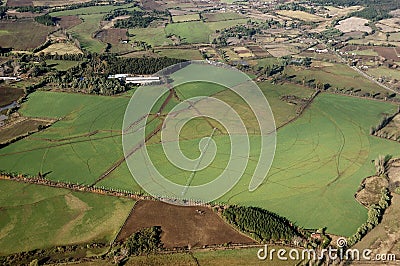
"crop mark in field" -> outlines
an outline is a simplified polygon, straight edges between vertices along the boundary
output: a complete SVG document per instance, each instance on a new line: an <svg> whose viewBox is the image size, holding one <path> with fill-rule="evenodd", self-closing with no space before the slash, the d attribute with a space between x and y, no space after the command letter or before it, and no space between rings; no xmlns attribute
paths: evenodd
<svg viewBox="0 0 400 266"><path fill-rule="evenodd" d="M45 149L52 148L60 147L72 144L80 143L84 143L92 140L78 140L78 141L71 142L58 144L47 146L39 147L25 150L14 152L0 154L0 157L3 157L13 155L26 153L34 151L41 150ZM96 141L98 140L102 140L117 137L115 136L104 136L106 137L101 137L94 139L92 139Z"/></svg>
<svg viewBox="0 0 400 266"><path fill-rule="evenodd" d="M197 170L204 156L204 155L208 148L211 140L214 135L216 128L213 128L213 130L208 139L206 144L204 148L205 149L201 151L201 154L198 162L188 179L184 189L182 192L182 196L183 196L187 193L188 189L192 182L197 172Z"/></svg>
<svg viewBox="0 0 400 266"><path fill-rule="evenodd" d="M40 173L43 173L43 168L45 160L46 160L47 154L49 150L50 149L46 149L44 153L43 153L41 165L40 169Z"/></svg>
<svg viewBox="0 0 400 266"><path fill-rule="evenodd" d="M91 186L93 187L94 186L108 176L124 162L131 156L141 148L153 137L161 130L163 125L163 120L155 129L146 136L144 141L143 142L139 142L135 147L121 158L118 160L101 175L99 177ZM161 106L158 113L162 114L161 113L172 98L174 94L172 87L169 91L169 94L166 99ZM148 117L148 115L146 115L142 117L137 121L136 121L128 127L132 129L132 125L136 125L146 117ZM123 134L125 134L126 130L123 130ZM156 118L152 118L154 119L150 121L152 121Z"/></svg>

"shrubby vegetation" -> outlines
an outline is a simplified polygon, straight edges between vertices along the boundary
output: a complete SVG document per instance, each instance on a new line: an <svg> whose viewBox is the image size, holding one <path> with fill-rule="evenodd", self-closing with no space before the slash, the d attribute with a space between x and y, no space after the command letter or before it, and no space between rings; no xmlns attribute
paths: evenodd
<svg viewBox="0 0 400 266"><path fill-rule="evenodd" d="M26 12L39 13L48 8L48 6L21 6L23 7L19 7L15 10L18 12Z"/></svg>
<svg viewBox="0 0 400 266"><path fill-rule="evenodd" d="M255 34L261 34L263 30L269 29L275 27L282 27L282 25L276 20L271 19L264 22L259 22L248 20L246 25L238 25L218 31L217 31L220 35L212 41L213 44L217 44L223 46L227 46L227 38L234 37L240 39L252 39Z"/></svg>
<svg viewBox="0 0 400 266"><path fill-rule="evenodd" d="M161 235L162 231L160 226L154 226L149 228L145 228L135 233L122 243L115 246L107 255L109 258L113 258L115 264L119 264L123 265L130 256L134 256L145 255L153 254L161 250L163 246L161 239Z"/></svg>
<svg viewBox="0 0 400 266"><path fill-rule="evenodd" d="M124 16L128 16L130 18L117 20L114 24L114 28L145 28L149 26L151 22L158 19L162 19L162 17L166 17L168 14L164 12L156 11L150 12L136 11L138 10L130 11L122 9L118 9L113 11L105 16L104 19L110 21L117 17Z"/></svg>
<svg viewBox="0 0 400 266"><path fill-rule="evenodd" d="M356 233L352 236L348 238L348 245L351 246L355 244L359 241L369 232L377 225L378 225L381 220L384 213L390 204L391 198L389 190L387 188L383 188L381 194L381 198L378 204L374 204L370 206L368 213L368 218L366 222L359 227Z"/></svg>
<svg viewBox="0 0 400 266"><path fill-rule="evenodd" d="M35 21L44 25L49 26L55 26L56 24L56 18L53 17L48 14L44 14L46 15L43 15L35 17Z"/></svg>
<svg viewBox="0 0 400 266"><path fill-rule="evenodd" d="M291 241L295 237L300 235L297 228L288 220L276 214L260 208L253 207L232 206L224 210L223 215L229 223L231 223L242 231L250 235L257 240L262 242L275 241Z"/></svg>
<svg viewBox="0 0 400 266"><path fill-rule="evenodd" d="M162 231L160 226L155 226L150 228L146 228L134 234L127 239L122 247L127 249L129 255L140 255L154 253L162 248L161 237L161 233Z"/></svg>

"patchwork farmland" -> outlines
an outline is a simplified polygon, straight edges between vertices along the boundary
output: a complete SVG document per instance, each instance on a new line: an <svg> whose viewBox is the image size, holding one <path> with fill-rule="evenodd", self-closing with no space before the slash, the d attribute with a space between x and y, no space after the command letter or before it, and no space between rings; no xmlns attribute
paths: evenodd
<svg viewBox="0 0 400 266"><path fill-rule="evenodd" d="M53 265L66 264L89 265L280 265L307 264L307 259L280 261L273 255L274 262L258 260L259 249L264 247L290 250L336 248L339 238L351 245L399 255L396 213L400 192L399 169L400 39L400 2L393 0L355 2L350 0L334 1L236 1L228 0L196 1L177 0L111 1L7 0L0 7L0 265ZM225 194L219 194L209 202L191 191L215 180L224 172L229 182L235 181ZM250 104L228 87L239 88L261 101L265 95L270 106ZM276 126L266 135L276 137L276 144L265 140L259 121ZM233 112L221 111L203 96L229 106ZM320 264L345 264L350 262L326 258L314 262ZM270 110L275 117L257 120L256 112ZM274 151L274 162L264 159L258 164L262 154ZM253 176L258 166L271 166L269 171ZM240 137L240 152L233 154L235 137ZM219 190L215 182L203 195ZM232 68L240 71L225 78L224 73ZM180 188L176 192L168 189L173 182ZM172 138L166 139L167 130L175 130ZM194 167L181 167L184 161L192 163ZM220 119L211 118L210 113L218 113ZM159 71L166 67L170 69L162 75ZM155 80L140 88L140 83ZM175 117L178 124L168 124Z"/></svg>

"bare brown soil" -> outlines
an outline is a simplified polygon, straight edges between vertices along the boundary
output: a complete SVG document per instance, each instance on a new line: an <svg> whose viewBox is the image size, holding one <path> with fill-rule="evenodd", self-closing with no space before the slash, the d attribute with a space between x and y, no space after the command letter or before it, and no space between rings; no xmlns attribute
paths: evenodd
<svg viewBox="0 0 400 266"><path fill-rule="evenodd" d="M269 51L264 50L264 49L257 45L253 45L255 46L248 46L248 47L253 54L257 57L268 57L272 56L267 52Z"/></svg>
<svg viewBox="0 0 400 266"><path fill-rule="evenodd" d="M19 88L4 87L0 87L0 107L2 107L8 105L22 97L24 93L23 89Z"/></svg>
<svg viewBox="0 0 400 266"><path fill-rule="evenodd" d="M10 140L14 139L21 136L24 136L30 132L34 132L38 131L38 127L41 126L45 126L51 124L51 121L45 121L37 119L29 118L22 118L21 120L16 122L11 125L0 128L0 144L6 143Z"/></svg>
<svg viewBox="0 0 400 266"><path fill-rule="evenodd" d="M0 42L0 47L12 48L16 50L26 50L35 48L44 43L46 40L47 35L55 29L55 27L45 26L41 24L34 22L33 19L21 19L16 21L10 20L0 22L0 30L7 32L1 35Z"/></svg>
<svg viewBox="0 0 400 266"><path fill-rule="evenodd" d="M154 226L161 226L162 232L162 236L161 240L166 248L183 247L202 247L208 245L220 245L225 243L246 244L256 243L255 241L237 231L229 225L224 222L217 214L207 207L193 206L188 207L172 205L158 201L140 201L135 206L133 211L127 220L121 231L117 237L117 241L123 240L143 228Z"/></svg>
<svg viewBox="0 0 400 266"><path fill-rule="evenodd" d="M111 29L106 29L102 30L97 33L96 38L98 38L102 41L106 43L117 44L124 40L128 40L127 34L127 30L125 29L109 28Z"/></svg>
<svg viewBox="0 0 400 266"><path fill-rule="evenodd" d="M33 6L33 0L8 0L7 2L7 6L13 7L28 6Z"/></svg>
<svg viewBox="0 0 400 266"><path fill-rule="evenodd" d="M162 11L166 10L167 6L162 3L161 1L149 0L141 0L142 5L144 9L149 10L157 10Z"/></svg>
<svg viewBox="0 0 400 266"><path fill-rule="evenodd" d="M400 57L397 56L396 49L392 47L375 47L374 50L381 56L388 60L399 61L400 59Z"/></svg>
<svg viewBox="0 0 400 266"><path fill-rule="evenodd" d="M64 16L60 17L59 24L61 28L65 29L69 29L82 23L82 20L77 16L71 15L73 16Z"/></svg>

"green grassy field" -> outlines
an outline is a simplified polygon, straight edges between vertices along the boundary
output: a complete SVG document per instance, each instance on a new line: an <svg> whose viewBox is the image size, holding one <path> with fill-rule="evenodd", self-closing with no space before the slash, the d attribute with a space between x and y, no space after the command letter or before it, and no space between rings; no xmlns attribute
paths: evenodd
<svg viewBox="0 0 400 266"><path fill-rule="evenodd" d="M57 70L61 71L65 71L73 67L78 65L78 64L82 62L78 61L60 60L46 60L46 64L56 69Z"/></svg>
<svg viewBox="0 0 400 266"><path fill-rule="evenodd" d="M369 136L369 128L386 113L394 112L396 107L390 104L335 95L323 94L317 98L311 107L301 118L278 131L278 140L275 160L264 184L257 190L251 193L247 190L259 151L252 149L245 175L234 189L219 200L224 202L257 206L271 210L289 218L301 226L308 228L316 228L327 226L329 232L344 235L350 235L365 221L367 210L355 201L353 196L363 178L374 173L374 165L370 162L380 154L391 154L398 156L399 146L388 141ZM213 179L213 176L220 174L226 164L229 152L229 138L220 134L213 138L219 149L215 160L208 168L197 172L193 184L202 184ZM149 152L157 169L169 179L175 182L183 184L191 172L181 170L169 164L163 153L161 145L156 142L148 146ZM180 143L183 153L195 157L200 154L197 145L201 136L208 133L196 129L196 126L189 126L189 132L182 131L182 135L192 135L191 139L184 138ZM130 175L125 165L116 173L104 180L102 184L112 186L114 178L120 185L130 184L131 180L120 177ZM271 99L280 93L277 87L278 92L270 92L269 98L275 114L286 113L291 109L278 109ZM256 135L249 138L253 147L259 146L259 139ZM200 129L205 130L207 126L202 125ZM289 119L283 115L281 119ZM208 125L210 133L212 128ZM292 87L291 92L296 92Z"/></svg>
<svg viewBox="0 0 400 266"><path fill-rule="evenodd" d="M383 67L375 68L369 68L367 72L371 75L377 78L385 77L391 79L395 79L399 80L400 78L400 73L398 70L392 69L385 67L381 66Z"/></svg>
<svg viewBox="0 0 400 266"><path fill-rule="evenodd" d="M47 248L58 245L64 245L86 243L93 241L107 243L113 239L120 227L124 222L134 204L131 200L85 193L72 192L68 190L52 188L41 186L17 183L13 181L0 181L0 255L32 250L38 248Z"/></svg>
<svg viewBox="0 0 400 266"><path fill-rule="evenodd" d="M332 87L340 89L361 89L362 92L367 92L372 94L377 93L385 94L387 91L375 83L370 81L346 65L329 63L321 62L313 62L314 67L307 69L296 67L288 67L285 71L289 76L293 75L295 80L302 81L303 79L308 80L313 79L317 82L327 83L331 85Z"/></svg>
<svg viewBox="0 0 400 266"><path fill-rule="evenodd" d="M22 114L29 117L64 118L47 130L31 136L1 150L0 163L5 170L11 171L15 170L34 175L39 172L48 173L48 179L70 181L76 183L91 184L114 162L123 156L122 151L121 137L122 121L125 109L129 99L124 97L117 98L43 92L37 92L30 95L28 103L21 110Z"/></svg>
<svg viewBox="0 0 400 266"><path fill-rule="evenodd" d="M382 154L391 154L398 157L399 146L395 143L369 136L369 128L377 123L384 114L395 112L396 106L386 103L336 95L324 94L320 95L302 117L278 131L278 140L275 160L264 184L253 193L246 191L259 154L259 138L257 134L256 124L252 123L252 115L241 99L229 93L222 87L198 83L189 83L176 89L178 95L182 100L198 95L212 95L228 103L242 116L251 135L249 138L251 145L250 159L245 174L235 188L219 200L230 203L259 206L276 212L307 228L328 227L328 232L344 235L351 235L366 218L366 209L356 202L353 197L361 180L375 171L371 160ZM47 177L56 180L70 181L76 183L91 184L107 169L122 156L121 136L122 120L129 97L106 97L44 92L37 92L31 95L27 103L23 105L21 112L24 116L64 118L49 129L2 149L0 153L0 164L6 170L32 174L48 173ZM293 118L298 107L279 100L283 95L294 95L301 98L308 98L313 91L297 85L273 85L267 82L259 84L270 103L278 126ZM182 130L180 143L183 153L192 159L199 155L198 144L201 137L209 136L215 124L212 120L201 118L192 121ZM217 156L210 166L197 173L193 184L201 184L211 180L220 173L226 164L230 150L229 140L222 129L213 136L218 148ZM158 169L171 180L183 184L190 174L169 164L158 141L160 136L156 135L148 144L150 155ZM127 165L123 164L97 185L134 191L141 191L130 175ZM147 127L153 129L163 121L157 118ZM177 102L174 98L166 107L163 114L172 108ZM218 78L220 74L216 70L209 78ZM192 68L182 70L181 75L185 76ZM161 105L161 101L153 109L154 113ZM178 82L180 75L174 78ZM96 134L86 135L91 132Z"/></svg>
<svg viewBox="0 0 400 266"><path fill-rule="evenodd" d="M171 40L167 38L163 27L153 28L150 27L145 29L139 28L130 29L128 30L130 35L134 35L135 36L129 38L131 42L136 41L143 41L153 46L160 46L172 44Z"/></svg>
<svg viewBox="0 0 400 266"><path fill-rule="evenodd" d="M369 126L379 119L383 113L395 111L395 107L384 103L363 100L333 95L320 95L311 107L301 118L278 131L278 139L275 159L266 181L259 189L251 193L247 191L249 177L245 176L235 188L221 199L227 202L258 206L266 208L287 217L299 225L311 228L317 228L323 225L327 226L329 232L344 235L351 235L366 218L366 209L354 200L353 196L363 178L372 174L374 170L371 160L381 154L391 154L398 156L399 146L390 142L368 136Z"/></svg>
<svg viewBox="0 0 400 266"><path fill-rule="evenodd" d="M219 30L241 24L244 24L248 21L245 19L240 19L236 20L232 20L213 22L209 22L205 23L201 21L194 21L178 23L168 24L165 29L166 35L174 35L179 36L184 43L209 43L209 36L217 30Z"/></svg>
<svg viewBox="0 0 400 266"><path fill-rule="evenodd" d="M200 54L199 50L194 50L196 49L191 50L187 49L160 49L162 50L157 50L154 52L161 56L166 56L172 58L176 58L190 60L201 60L202 58L201 54Z"/></svg>
<svg viewBox="0 0 400 266"><path fill-rule="evenodd" d="M104 14L93 14L89 15L81 15L82 23L68 30L73 36L75 38L80 42L81 48L85 49L91 52L101 53L107 45L99 40L93 38L94 33L98 30L100 26L100 22L103 18Z"/></svg>
<svg viewBox="0 0 400 266"><path fill-rule="evenodd" d="M172 16L173 23L174 22L180 22L195 21L200 20L200 15L198 14L187 14L189 15L184 15Z"/></svg>

